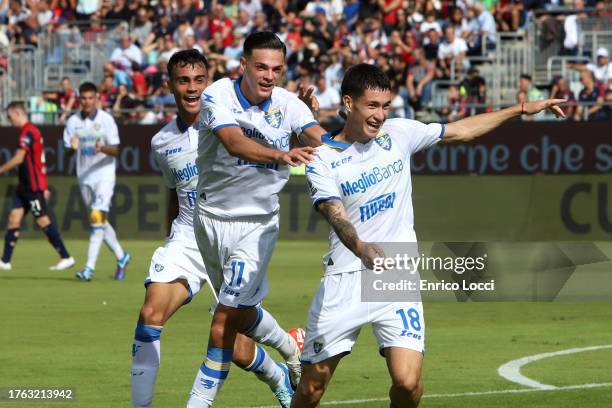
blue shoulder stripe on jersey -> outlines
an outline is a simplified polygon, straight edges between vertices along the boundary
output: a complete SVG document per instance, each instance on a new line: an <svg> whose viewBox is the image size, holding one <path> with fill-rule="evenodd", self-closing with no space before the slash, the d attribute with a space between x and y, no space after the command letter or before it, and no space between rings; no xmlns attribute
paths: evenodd
<svg viewBox="0 0 612 408"><path fill-rule="evenodd" d="M313 206L316 208L317 205L322 202L327 201L333 200L337 200L341 201L342 200L341 197L335 196L331 196L329 197L323 197L319 198L314 201Z"/></svg>
<svg viewBox="0 0 612 408"><path fill-rule="evenodd" d="M249 108L253 106L247 99L242 92L240 88L240 85L242 78L241 76L234 81L234 88L238 99L240 104L244 110L248 110ZM267 112L271 103L271 99L269 98L257 105L262 111Z"/></svg>
<svg viewBox="0 0 612 408"><path fill-rule="evenodd" d="M185 122L184 123L178 114L176 118L176 123L177 127L181 133L183 133L187 131L189 127ZM193 125L194 129L199 130L200 124L200 122L198 121Z"/></svg>
<svg viewBox="0 0 612 408"><path fill-rule="evenodd" d="M441 123L441 132L439 136L439 139L443 139L445 132L445 124Z"/></svg>
<svg viewBox="0 0 612 408"><path fill-rule="evenodd" d="M341 141L337 141L332 138L341 131L336 131L338 132L324 134L321 139L322 143L330 147L343 150L346 149L351 146L351 144L346 142Z"/></svg>
<svg viewBox="0 0 612 408"><path fill-rule="evenodd" d="M240 126L234 123L232 124L225 124L217 126L218 127L213 128L213 132L215 132L219 130L220 129L227 127L234 126Z"/></svg>
<svg viewBox="0 0 612 408"><path fill-rule="evenodd" d="M318 122L314 121L307 123L306 125L302 126L302 132L306 129L310 127L318 124Z"/></svg>

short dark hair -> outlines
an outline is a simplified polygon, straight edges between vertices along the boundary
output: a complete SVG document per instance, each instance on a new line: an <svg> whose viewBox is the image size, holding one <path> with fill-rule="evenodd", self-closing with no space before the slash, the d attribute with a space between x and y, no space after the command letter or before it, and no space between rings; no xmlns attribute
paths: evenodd
<svg viewBox="0 0 612 408"><path fill-rule="evenodd" d="M13 110L19 110L23 112L24 113L26 113L25 105L24 102L20 101L11 101L6 107L6 111Z"/></svg>
<svg viewBox="0 0 612 408"><path fill-rule="evenodd" d="M191 49L185 50L178 51L172 55L167 65L167 69L169 77L172 77L172 72L178 67L192 66L201 65L208 69L209 65L207 60L205 56L199 51L195 49Z"/></svg>
<svg viewBox="0 0 612 408"><path fill-rule="evenodd" d="M83 82L79 87L79 94L85 93L88 92L92 92L97 93L97 89L96 85L91 82Z"/></svg>
<svg viewBox="0 0 612 408"><path fill-rule="evenodd" d="M531 82L532 80L532 79L531 75L523 73L523 74L520 75L520 79L525 79Z"/></svg>
<svg viewBox="0 0 612 408"><path fill-rule="evenodd" d="M367 63L360 63L349 68L345 74L341 86L341 95L343 96L347 95L354 99L360 97L367 89L384 91L387 90L391 90L391 86L390 81L386 74L378 67Z"/></svg>
<svg viewBox="0 0 612 408"><path fill-rule="evenodd" d="M245 56L250 57L254 49L268 49L281 51L285 57L287 52L285 45L276 34L270 31L262 31L260 32L256 32L248 36L245 41L243 47L243 52Z"/></svg>

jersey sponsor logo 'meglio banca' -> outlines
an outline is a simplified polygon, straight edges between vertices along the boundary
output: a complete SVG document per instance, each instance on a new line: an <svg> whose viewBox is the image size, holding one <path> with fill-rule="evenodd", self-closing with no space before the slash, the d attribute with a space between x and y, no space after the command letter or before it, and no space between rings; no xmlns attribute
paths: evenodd
<svg viewBox="0 0 612 408"><path fill-rule="evenodd" d="M183 168L172 168L171 171L175 178L177 182L183 181L187 181L194 177L198 176L198 170L195 164L190 162L186 164Z"/></svg>
<svg viewBox="0 0 612 408"><path fill-rule="evenodd" d="M362 172L359 178L355 181L348 181L341 183L342 194L345 196L350 196L359 193L365 193L369 188L374 186L380 182L388 179L402 172L404 168L404 162L400 159L385 166L379 166L373 167L370 171Z"/></svg>
<svg viewBox="0 0 612 408"><path fill-rule="evenodd" d="M396 192L389 193L383 194L368 201L363 205L359 207L360 212L360 216L361 222L367 221L379 213L387 209L393 208L396 196Z"/></svg>

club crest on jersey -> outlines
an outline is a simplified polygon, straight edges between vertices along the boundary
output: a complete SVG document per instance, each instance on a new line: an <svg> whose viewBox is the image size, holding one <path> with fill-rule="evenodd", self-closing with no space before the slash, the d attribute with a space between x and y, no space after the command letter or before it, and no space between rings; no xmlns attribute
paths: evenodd
<svg viewBox="0 0 612 408"><path fill-rule="evenodd" d="M164 267L163 265L155 263L154 268L156 272L160 272L163 271Z"/></svg>
<svg viewBox="0 0 612 408"><path fill-rule="evenodd" d="M383 149L388 151L390 150L392 146L392 142L390 137L388 133L383 133L382 135L378 135L375 139L376 143L378 143Z"/></svg>
<svg viewBox="0 0 612 408"><path fill-rule="evenodd" d="M94 127L93 125L95 131L97 132L100 131L101 127L101 124L99 123L94 123Z"/></svg>
<svg viewBox="0 0 612 408"><path fill-rule="evenodd" d="M317 353L321 352L322 348L323 348L323 344L319 342L314 342L313 345L314 352Z"/></svg>
<svg viewBox="0 0 612 408"><path fill-rule="evenodd" d="M280 109L272 109L274 110L269 110L264 116L267 123L271 126L275 128L279 128L283 119L282 113L281 113Z"/></svg>

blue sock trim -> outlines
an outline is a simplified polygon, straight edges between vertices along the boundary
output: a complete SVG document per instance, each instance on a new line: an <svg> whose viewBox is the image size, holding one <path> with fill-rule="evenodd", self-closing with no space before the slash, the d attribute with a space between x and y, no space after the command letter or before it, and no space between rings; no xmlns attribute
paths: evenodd
<svg viewBox="0 0 612 408"><path fill-rule="evenodd" d="M209 377L222 380L222 379L226 379L229 373L229 370L226 371L222 370L216 370L211 368L206 365L206 363L202 363L200 370L203 374Z"/></svg>
<svg viewBox="0 0 612 408"><path fill-rule="evenodd" d="M262 307L258 306L255 308L257 312L257 316L255 320L248 329L244 332L246 336L247 335L248 335L254 331L257 326L261 323L263 316L263 312Z"/></svg>
<svg viewBox="0 0 612 408"><path fill-rule="evenodd" d="M254 361L251 366L245 369L247 371L255 371L262 365L265 358L266 354L265 350L260 346L256 344L256 356Z"/></svg>
<svg viewBox="0 0 612 408"><path fill-rule="evenodd" d="M214 347L208 347L206 359L209 360L220 363L231 363L233 356L233 349L226 349Z"/></svg>
<svg viewBox="0 0 612 408"><path fill-rule="evenodd" d="M159 340L161 335L162 330L163 329L144 324L140 321L139 321L136 327L135 334L135 340L148 343L153 342Z"/></svg>

